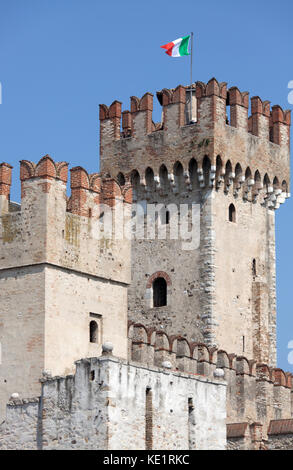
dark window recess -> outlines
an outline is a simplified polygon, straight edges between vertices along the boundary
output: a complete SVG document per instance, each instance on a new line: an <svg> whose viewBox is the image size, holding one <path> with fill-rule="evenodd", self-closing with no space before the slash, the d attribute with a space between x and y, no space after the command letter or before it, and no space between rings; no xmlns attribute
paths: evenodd
<svg viewBox="0 0 293 470"><path fill-rule="evenodd" d="M120 185L123 186L125 185L125 178L123 174L121 173L120 172L117 176L117 179Z"/></svg>
<svg viewBox="0 0 293 470"><path fill-rule="evenodd" d="M153 306L155 307L159 307L166 306L167 304L167 284L165 279L158 277L153 283Z"/></svg>
<svg viewBox="0 0 293 470"><path fill-rule="evenodd" d="M98 325L96 321L92 320L90 323L89 327L90 331L90 342L93 343L98 343Z"/></svg>
<svg viewBox="0 0 293 470"><path fill-rule="evenodd" d="M166 211L165 219L165 223L168 224L169 224L170 220L170 212L168 211Z"/></svg>
<svg viewBox="0 0 293 470"><path fill-rule="evenodd" d="M256 269L256 259L253 259L252 264L252 271L253 277L256 277L257 274Z"/></svg>
<svg viewBox="0 0 293 470"><path fill-rule="evenodd" d="M230 204L229 209L229 220L230 222L234 222L235 224L236 220L236 210L234 205L232 204Z"/></svg>
<svg viewBox="0 0 293 470"><path fill-rule="evenodd" d="M162 224L169 224L170 220L170 212L164 208L163 208L161 212L160 219Z"/></svg>

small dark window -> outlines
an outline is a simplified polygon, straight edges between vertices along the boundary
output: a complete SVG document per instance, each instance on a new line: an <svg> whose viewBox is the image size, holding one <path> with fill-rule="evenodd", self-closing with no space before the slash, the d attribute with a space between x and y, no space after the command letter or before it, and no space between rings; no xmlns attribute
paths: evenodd
<svg viewBox="0 0 293 470"><path fill-rule="evenodd" d="M98 325L96 321L92 320L90 323L90 342L93 343L98 343Z"/></svg>
<svg viewBox="0 0 293 470"><path fill-rule="evenodd" d="M120 185L120 186L124 186L125 184L125 178L123 174L121 173L120 172L117 176L117 179Z"/></svg>
<svg viewBox="0 0 293 470"><path fill-rule="evenodd" d="M188 406L189 412L192 412L194 409L193 402L192 398L188 398Z"/></svg>
<svg viewBox="0 0 293 470"><path fill-rule="evenodd" d="M230 204L229 209L229 220L230 222L234 222L235 224L236 220L236 210L234 205L232 204Z"/></svg>
<svg viewBox="0 0 293 470"><path fill-rule="evenodd" d="M160 219L162 224L169 224L170 220L170 212L164 208L161 210Z"/></svg>
<svg viewBox="0 0 293 470"><path fill-rule="evenodd" d="M166 306L167 304L167 284L165 279L160 277L153 282L153 306L155 307L159 307Z"/></svg>
<svg viewBox="0 0 293 470"><path fill-rule="evenodd" d="M88 217L91 218L92 216L92 210L93 209L89 208L88 213Z"/></svg>
<svg viewBox="0 0 293 470"><path fill-rule="evenodd" d="M252 271L253 277L256 277L257 274L256 269L256 259L253 259L252 264Z"/></svg>

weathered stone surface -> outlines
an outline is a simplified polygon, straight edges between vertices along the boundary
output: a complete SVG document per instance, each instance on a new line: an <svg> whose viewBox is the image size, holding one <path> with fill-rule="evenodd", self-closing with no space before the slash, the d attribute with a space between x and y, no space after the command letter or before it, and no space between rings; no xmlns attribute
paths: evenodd
<svg viewBox="0 0 293 470"><path fill-rule="evenodd" d="M75 376L54 378L43 382L41 398L37 402L22 404L8 405L6 421L0 426L0 449L91 449L130 450L146 448L146 390L152 391L152 435L153 449L183 450L188 449L224 449L226 444L226 414L225 410L226 394L226 386L224 382L212 381L206 378L172 371L168 372L154 367L148 369L142 365L127 362L111 357L103 357L78 361ZM191 420L189 404L192 400L194 404Z"/></svg>
<svg viewBox="0 0 293 470"><path fill-rule="evenodd" d="M67 164L55 162L47 155L36 165L31 162L21 162L22 201L17 211L3 208L0 219L0 289L1 295L0 340L1 354L0 363L0 416L3 417L6 403L13 392L18 392L21 398L35 396L40 393L40 379L44 370L48 370L54 375L62 375L75 372L74 361L84 357L100 355L103 341L114 342L117 355L127 358L127 286L130 281L130 241L99 236L101 204L106 204L115 211L115 198L123 198L118 184L109 178L103 179L94 175L87 175L86 171L80 168L72 173L72 194L68 202L66 194ZM90 342L89 324L93 320L99 325L95 344Z"/></svg>
<svg viewBox="0 0 293 470"><path fill-rule="evenodd" d="M147 94L148 108L145 107L146 94L141 100L132 96L131 108L121 134L117 131L121 113L114 102L109 109L102 105L100 132L100 149L101 171L132 182L135 201L142 205L159 203L166 207L172 204L199 204L200 217L195 230L200 231L200 247L185 251L179 240L143 239L138 238L132 242L132 278L128 299L129 319L158 328L170 334L180 334L192 341L203 341L210 345L215 345L240 355L244 353L257 361L276 366L276 328L274 211L289 195L289 143L290 113L277 106L270 109L270 103L257 97L252 97L252 116L248 118L248 92L241 93L236 86L227 90L227 85L212 78L207 84L197 82L194 86L196 96L194 106L196 123L189 125L184 117L186 99L184 87L158 92L157 96L162 106L162 123L151 126L152 96ZM148 285L153 276L163 272L169 278L167 307L154 308L152 304L152 290ZM235 206L236 218L233 224L228 217L230 204ZM115 109L115 115L111 114L110 109Z"/></svg>

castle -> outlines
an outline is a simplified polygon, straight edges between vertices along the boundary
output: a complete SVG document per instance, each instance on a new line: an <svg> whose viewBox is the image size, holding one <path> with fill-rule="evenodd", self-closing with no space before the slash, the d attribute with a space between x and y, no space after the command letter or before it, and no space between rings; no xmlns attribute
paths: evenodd
<svg viewBox="0 0 293 470"><path fill-rule="evenodd" d="M293 398L292 375L276 368L276 313L275 210L289 197L290 113L257 97L251 98L251 113L249 117L249 94L212 78L208 83L197 82L189 88L164 89L156 94L162 109L161 123L152 121L153 95L147 92L142 98L131 97L130 111L122 111L120 102L100 106L100 173L90 175L81 166L70 169L70 197L66 192L68 164L44 157L37 163L20 161L21 205L9 201L12 167L7 162L0 165L0 260L1 309L0 329L0 449L293 449ZM141 227L130 237L120 233L121 212L124 224ZM105 222L109 213L114 221L108 231Z"/></svg>

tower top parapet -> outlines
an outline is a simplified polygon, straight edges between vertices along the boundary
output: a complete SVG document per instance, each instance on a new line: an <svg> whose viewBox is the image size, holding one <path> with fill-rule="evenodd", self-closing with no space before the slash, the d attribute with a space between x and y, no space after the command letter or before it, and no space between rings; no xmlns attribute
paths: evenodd
<svg viewBox="0 0 293 470"><path fill-rule="evenodd" d="M250 100L248 91L242 92L235 86L228 88L225 82L220 83L213 77L207 84L199 81L192 85L193 120L189 122L190 97L189 88L180 85L173 89L164 89L156 93L162 108L162 120L158 124L152 121L153 94L145 93L141 99L132 96L130 110L122 111L121 102L115 101L108 107L100 104L100 149L101 171L109 173L115 178L120 172L126 180L135 174L145 186L146 175L150 168L154 175L154 180L158 183L160 179L160 169L164 164L171 182L174 176L175 167L181 164L186 183L190 184L190 166L195 164L199 173L203 172L204 162L208 162L212 175L206 179L208 187L217 187L217 183L221 177L232 180L237 176L241 185L245 180L248 186L253 187L257 179L259 183L254 193L265 186L270 194L272 188L281 191L283 199L289 195L290 126L291 122L290 110L284 110L278 105L271 106L269 101L263 101L257 96L251 97L251 115L248 117Z"/></svg>

